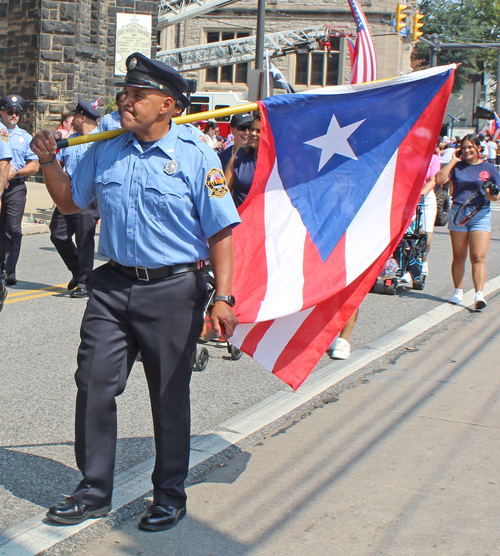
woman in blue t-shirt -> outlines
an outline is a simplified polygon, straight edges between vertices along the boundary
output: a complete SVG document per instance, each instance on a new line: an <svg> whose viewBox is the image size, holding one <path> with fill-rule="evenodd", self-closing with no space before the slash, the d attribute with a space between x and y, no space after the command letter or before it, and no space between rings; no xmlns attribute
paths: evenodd
<svg viewBox="0 0 500 556"><path fill-rule="evenodd" d="M486 278L485 257L489 246L491 227L491 216L490 201L497 201L500 196L493 196L489 191L481 189L488 180L500 186L500 176L495 166L482 159L480 155L482 149L479 138L475 135L466 135L461 142L461 148L454 153L449 163L440 170L436 176L437 184L443 184L450 178L450 191L453 197L453 203L449 217L449 227L453 252L452 275L456 291L449 301L456 304L462 300L466 258L469 251L472 268L472 277L475 289L474 304L477 311L487 306L483 294L483 289ZM478 211L472 218L462 225L459 224L467 215L476 210ZM453 217L461 210L457 225Z"/></svg>

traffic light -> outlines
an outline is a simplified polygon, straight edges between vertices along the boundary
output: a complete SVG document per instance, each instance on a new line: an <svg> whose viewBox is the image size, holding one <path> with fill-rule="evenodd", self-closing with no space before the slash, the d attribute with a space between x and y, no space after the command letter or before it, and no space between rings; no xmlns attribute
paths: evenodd
<svg viewBox="0 0 500 556"><path fill-rule="evenodd" d="M421 21L424 17L424 15L417 12L412 16L413 22L412 35L412 39L415 43L418 39L418 38L424 34L423 31L419 30L425 25Z"/></svg>
<svg viewBox="0 0 500 556"><path fill-rule="evenodd" d="M396 12L395 31L398 33L402 30L407 26L407 24L404 20L407 18L407 14L406 14L402 12L408 7L406 5L399 3L398 3L396 7Z"/></svg>

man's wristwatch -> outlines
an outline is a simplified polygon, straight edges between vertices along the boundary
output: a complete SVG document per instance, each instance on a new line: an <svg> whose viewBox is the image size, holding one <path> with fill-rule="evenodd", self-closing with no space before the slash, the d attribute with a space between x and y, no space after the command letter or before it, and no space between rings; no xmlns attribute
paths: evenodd
<svg viewBox="0 0 500 556"><path fill-rule="evenodd" d="M230 307L234 307L235 303L235 299L233 295L215 295L214 298L214 302L221 301L223 301L227 303Z"/></svg>
<svg viewBox="0 0 500 556"><path fill-rule="evenodd" d="M19 178L20 176L20 172L18 169L16 172L15 178Z"/></svg>

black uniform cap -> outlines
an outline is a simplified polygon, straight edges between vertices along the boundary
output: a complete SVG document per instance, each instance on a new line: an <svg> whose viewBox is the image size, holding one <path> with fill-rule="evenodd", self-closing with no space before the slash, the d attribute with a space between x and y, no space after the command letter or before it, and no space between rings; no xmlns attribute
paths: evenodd
<svg viewBox="0 0 500 556"><path fill-rule="evenodd" d="M157 60L152 60L140 53L133 53L126 60L127 74L124 81L116 84L118 86L130 86L142 88L151 88L158 89L173 97L177 101L180 97L182 93L188 89L188 84L184 78L173 68Z"/></svg>
<svg viewBox="0 0 500 556"><path fill-rule="evenodd" d="M87 117L91 119L96 120L100 118L100 114L96 108L95 108L89 103L83 99L80 99L74 111L75 114L82 114Z"/></svg>
<svg viewBox="0 0 500 556"><path fill-rule="evenodd" d="M176 100L176 104L182 108L182 110L184 110L191 105L191 102L189 98L183 94L181 94L181 95L177 101Z"/></svg>
<svg viewBox="0 0 500 556"><path fill-rule="evenodd" d="M0 99L0 110L13 109L22 110L24 109L25 101L20 95L10 94Z"/></svg>

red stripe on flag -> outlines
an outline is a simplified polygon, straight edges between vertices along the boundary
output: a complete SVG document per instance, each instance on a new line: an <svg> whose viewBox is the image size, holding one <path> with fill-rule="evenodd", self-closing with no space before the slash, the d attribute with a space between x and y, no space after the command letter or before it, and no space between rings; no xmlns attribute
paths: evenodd
<svg viewBox="0 0 500 556"><path fill-rule="evenodd" d="M303 290L303 309L316 305L319 301L318 297L321 296L322 301L324 298L324 292L333 292L345 287L346 268L345 267L345 234L341 239L325 263L323 263L318 251L307 232L304 251L304 272L305 278ZM315 269L312 275L307 273L308 268ZM336 218L333 214L331 218Z"/></svg>
<svg viewBox="0 0 500 556"><path fill-rule="evenodd" d="M261 113L261 129L259 153L253 182L249 193L246 199L239 208L239 212L242 217L242 222L233 231L234 259L235 263L233 277L233 294L237 301L235 311L238 318L241 314L245 315L245 322L254 322L257 318L260 307L266 293L268 276L265 243L266 236L265 219L265 191L267 183L276 159L274 140L266 115L265 105L260 105ZM259 276L257 281L254 276Z"/></svg>
<svg viewBox="0 0 500 556"><path fill-rule="evenodd" d="M244 340L240 349L250 356L253 356L258 345L261 340L265 334L274 322L274 320L258 323L257 323L247 335Z"/></svg>

